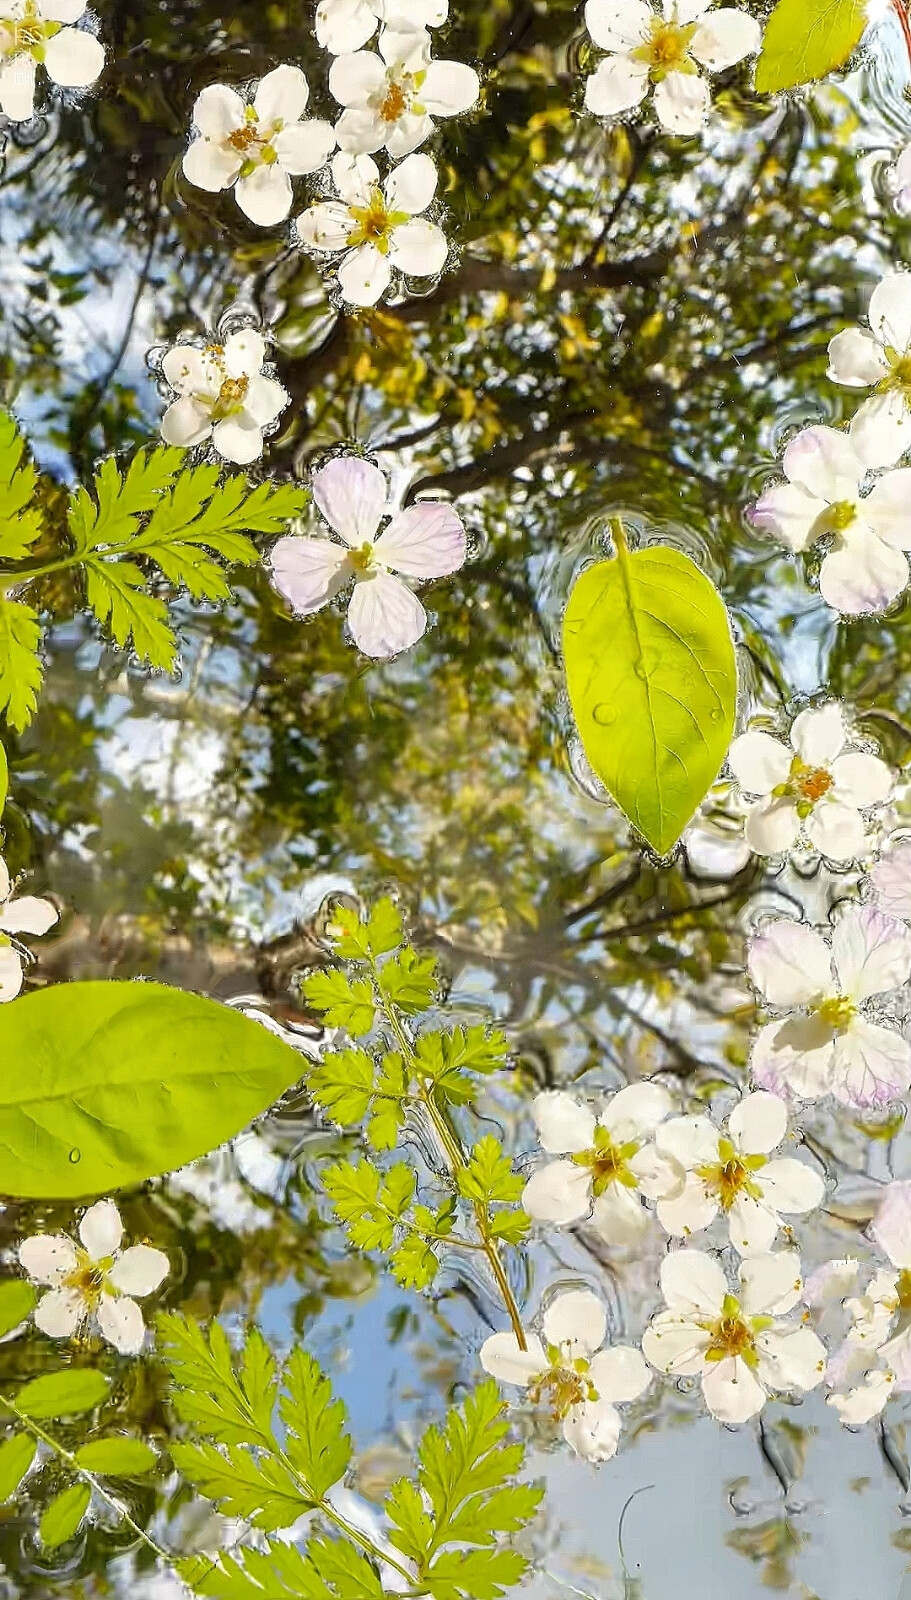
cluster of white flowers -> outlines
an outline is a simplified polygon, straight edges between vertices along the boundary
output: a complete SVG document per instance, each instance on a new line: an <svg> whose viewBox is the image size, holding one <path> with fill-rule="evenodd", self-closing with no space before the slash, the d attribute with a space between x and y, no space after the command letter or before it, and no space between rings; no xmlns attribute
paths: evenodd
<svg viewBox="0 0 911 1600"><path fill-rule="evenodd" d="M0 1002L10 1001L20 993L23 984L24 968L30 957L28 950L21 944L21 935L41 936L58 921L58 911L52 903L42 898L17 894L4 861L0 857Z"/></svg>
<svg viewBox="0 0 911 1600"><path fill-rule="evenodd" d="M37 68L42 66L51 82L62 88L86 88L96 81L103 69L105 56L102 44L92 32L74 25L86 19L86 0L0 0L0 109L11 122L27 121L34 116Z"/></svg>
<svg viewBox="0 0 911 1600"><path fill-rule="evenodd" d="M671 133L689 135L700 133L711 106L711 90L702 72L719 73L760 50L762 31L758 21L740 9L713 9L714 0L664 0L660 8L641 0L587 0L584 19L595 46L608 53L585 84L585 107L599 117L615 118L640 107L651 89L655 114L662 127Z"/></svg>

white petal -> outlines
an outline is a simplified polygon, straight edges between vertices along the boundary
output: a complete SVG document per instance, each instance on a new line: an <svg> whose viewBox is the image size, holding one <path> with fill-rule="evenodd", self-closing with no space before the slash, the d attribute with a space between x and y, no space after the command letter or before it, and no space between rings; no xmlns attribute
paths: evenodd
<svg viewBox="0 0 911 1600"><path fill-rule="evenodd" d="M479 1357L483 1369L500 1381L526 1387L548 1369L548 1362L539 1340L534 1334L526 1334L527 1350L521 1351L515 1333L511 1331L501 1331L488 1337L481 1346Z"/></svg>
<svg viewBox="0 0 911 1600"><path fill-rule="evenodd" d="M12 122L29 121L34 114L36 63L30 55L19 55L0 66L0 108Z"/></svg>
<svg viewBox="0 0 911 1600"><path fill-rule="evenodd" d="M195 101L192 116L193 123L207 139L220 142L245 125L246 103L236 91L226 85L215 84L205 87Z"/></svg>
<svg viewBox="0 0 911 1600"><path fill-rule="evenodd" d="M161 420L160 433L165 443L187 449L208 438L212 430L211 416L203 407L189 397L183 397L168 407Z"/></svg>
<svg viewBox="0 0 911 1600"><path fill-rule="evenodd" d="M536 1220L560 1224L572 1222L587 1215L591 1206L591 1171L568 1161L555 1161L537 1170L529 1180L523 1192L522 1203L527 1213Z"/></svg>
<svg viewBox="0 0 911 1600"><path fill-rule="evenodd" d="M681 1192L685 1178L685 1171L677 1161L661 1153L652 1142L648 1142L632 1155L627 1163L636 1180L639 1192L651 1200L670 1198Z"/></svg>
<svg viewBox="0 0 911 1600"><path fill-rule="evenodd" d="M798 484L788 483L769 489L755 503L748 513L750 524L761 532L783 543L796 554L807 550L826 529L828 503L814 495Z"/></svg>
<svg viewBox="0 0 911 1600"><path fill-rule="evenodd" d="M830 1041L812 1049L800 1049L793 1046L794 1029L788 1024L773 1022L761 1028L754 1041L750 1061L752 1079L758 1086L780 1096L814 1099L827 1095L832 1089L831 1077L834 1048Z"/></svg>
<svg viewBox="0 0 911 1600"><path fill-rule="evenodd" d="M855 1285L861 1264L854 1258L844 1258L826 1262L807 1277L804 1284L803 1297L806 1304L813 1307L823 1309L827 1306L840 1303Z"/></svg>
<svg viewBox="0 0 911 1600"><path fill-rule="evenodd" d="M911 934L904 924L869 906L848 908L837 920L832 938L832 953L842 992L858 1002L900 987L911 977Z"/></svg>
<svg viewBox="0 0 911 1600"><path fill-rule="evenodd" d="M474 106L480 96L480 80L476 71L469 65L454 61L441 60L431 62L427 68L425 78L420 91L420 98L429 113L436 116L448 116L464 113Z"/></svg>
<svg viewBox="0 0 911 1600"><path fill-rule="evenodd" d="M788 479L827 504L856 500L858 486L864 475L864 464L858 457L848 435L832 427L812 426L803 430L790 443L784 453L783 466Z"/></svg>
<svg viewBox="0 0 911 1600"><path fill-rule="evenodd" d="M874 867L870 875L875 892L876 904L885 914L898 917L911 917L911 842L890 850Z"/></svg>
<svg viewBox="0 0 911 1600"><path fill-rule="evenodd" d="M123 1234L123 1225L118 1208L111 1199L96 1203L85 1212L78 1229L81 1241L92 1260L97 1261L115 1254L120 1245Z"/></svg>
<svg viewBox="0 0 911 1600"><path fill-rule="evenodd" d="M626 51L648 40L655 14L651 7L642 0L587 0L584 12L586 26L595 44L602 49L612 51Z"/></svg>
<svg viewBox="0 0 911 1600"><path fill-rule="evenodd" d="M75 1334L85 1314L86 1308L81 1296L76 1289L53 1289L41 1297L33 1314L35 1325L51 1338L68 1338Z"/></svg>
<svg viewBox="0 0 911 1600"><path fill-rule="evenodd" d="M805 1392L812 1390L824 1379L826 1367L826 1349L813 1329L803 1326L790 1329L773 1329L757 1334L756 1343L759 1360L758 1370L762 1382L770 1388L781 1391L795 1390Z"/></svg>
<svg viewBox="0 0 911 1600"><path fill-rule="evenodd" d="M20 896L8 899L5 904L0 901L0 931L37 936L47 933L58 921L59 914L55 906L42 898L31 896Z"/></svg>
<svg viewBox="0 0 911 1600"><path fill-rule="evenodd" d="M883 474L874 485L869 495L864 498L862 507L864 519L881 539L896 549L906 551L911 550L911 468L897 468Z"/></svg>
<svg viewBox="0 0 911 1600"><path fill-rule="evenodd" d="M907 352L911 346L911 275L902 271L894 271L885 275L871 296L868 314L871 330L884 346L893 348L900 354Z"/></svg>
<svg viewBox="0 0 911 1600"><path fill-rule="evenodd" d="M683 1249L671 1252L663 1260L660 1271L661 1288L670 1309L679 1315L695 1313L712 1316L719 1316L728 1287L724 1272L716 1260L701 1251Z"/></svg>
<svg viewBox="0 0 911 1600"><path fill-rule="evenodd" d="M707 1407L716 1419L729 1425L737 1425L745 1422L760 1412L766 1400L766 1392L742 1359L729 1357L706 1366L702 1382L703 1393Z"/></svg>
<svg viewBox="0 0 911 1600"><path fill-rule="evenodd" d="M408 276L428 277L437 275L443 270L449 253L449 246L445 235L437 225L419 217L394 228L390 237L389 260L397 270Z"/></svg>
<svg viewBox="0 0 911 1600"><path fill-rule="evenodd" d="M649 88L648 63L633 60L627 55L617 55L601 60L594 73L586 80L584 99L585 108L597 117L611 117L619 115L638 106L646 96Z"/></svg>
<svg viewBox="0 0 911 1600"><path fill-rule="evenodd" d="M728 1131L742 1154L768 1154L781 1143L787 1132L787 1110L780 1098L765 1092L759 1091L745 1096L728 1116Z"/></svg>
<svg viewBox="0 0 911 1600"><path fill-rule="evenodd" d="M629 1085L612 1096L605 1106L599 1120L608 1131L615 1142L624 1143L630 1140L649 1136L673 1109L673 1100L667 1090L655 1082L647 1081Z"/></svg>
<svg viewBox="0 0 911 1600"><path fill-rule="evenodd" d="M272 127L276 122L291 123L298 121L305 112L309 96L309 88L305 74L298 68L285 63L267 74L261 81L254 97L253 106L265 129Z"/></svg>
<svg viewBox="0 0 911 1600"><path fill-rule="evenodd" d="M746 841L752 851L760 855L775 855L788 850L796 843L800 833L800 821L795 802L789 798L783 797L775 800L762 800L752 807L746 816L744 831Z"/></svg>
<svg viewBox="0 0 911 1600"><path fill-rule="evenodd" d="M604 1344L607 1326L606 1308L597 1295L587 1290L572 1290L558 1295L552 1300L543 1317L542 1328L546 1343L558 1346L570 1360L589 1357Z"/></svg>
<svg viewBox="0 0 911 1600"><path fill-rule="evenodd" d="M710 1334L695 1321L678 1313L664 1312L654 1317L643 1334L642 1347L644 1356L657 1370L678 1375L691 1375L703 1370L705 1353L710 1343Z"/></svg>
<svg viewBox="0 0 911 1600"><path fill-rule="evenodd" d="M684 135L696 134L701 131L710 108L710 92L707 82L697 74L672 71L656 86L654 94L654 108L660 122L667 131Z"/></svg>
<svg viewBox="0 0 911 1600"><path fill-rule="evenodd" d="M616 1453L619 1442L621 1426L619 1413L608 1401L600 1398L595 1401L587 1401L573 1406L564 1420L563 1431L565 1439L577 1455L590 1462L597 1463L611 1459Z"/></svg>
<svg viewBox="0 0 911 1600"><path fill-rule="evenodd" d="M244 419L254 423L260 428L270 426L279 416L289 403L290 396L279 383L272 379L260 376L255 376L250 379L243 409Z"/></svg>
<svg viewBox="0 0 911 1600"><path fill-rule="evenodd" d="M13 1000L20 993L24 979L22 959L13 947L0 945L0 1003Z"/></svg>
<svg viewBox="0 0 911 1600"><path fill-rule="evenodd" d="M808 1165L795 1158L788 1157L768 1162L756 1176L756 1181L762 1190L764 1199L778 1212L786 1214L805 1214L820 1205L825 1195L825 1184L821 1175Z"/></svg>
<svg viewBox="0 0 911 1600"><path fill-rule="evenodd" d="M675 1236L686 1237L701 1231L710 1225L717 1215L719 1208L717 1200L708 1192L704 1182L693 1172L687 1174L681 1193L658 1201L656 1208L659 1221L668 1233Z"/></svg>
<svg viewBox="0 0 911 1600"><path fill-rule="evenodd" d="M73 23L79 21L87 10L87 0L40 0L38 11L42 19L64 23ZM3 16L15 15L16 7L7 3L3 8Z"/></svg>
<svg viewBox="0 0 911 1600"><path fill-rule="evenodd" d="M592 1208L591 1225L601 1238L612 1245L634 1247L639 1245L649 1229L650 1223L649 1215L635 1192L618 1183L612 1183L595 1200Z"/></svg>
<svg viewBox="0 0 911 1600"><path fill-rule="evenodd" d="M421 638L426 628L427 618L423 606L409 588L396 577L382 573L357 582L348 608L348 626L355 643L362 653L377 660L391 657L410 647Z"/></svg>
<svg viewBox="0 0 911 1600"><path fill-rule="evenodd" d="M297 218L297 231L302 244L314 249L330 252L335 252L347 249L350 237L356 225L347 203L331 201L312 206Z"/></svg>
<svg viewBox="0 0 911 1600"><path fill-rule="evenodd" d="M290 179L280 164L276 163L270 166L260 165L248 176L239 178L235 188L235 194L239 207L250 220L260 226L272 226L284 220L290 213L293 195Z"/></svg>
<svg viewBox="0 0 911 1600"><path fill-rule="evenodd" d="M807 926L783 918L770 923L761 934L749 941L748 970L753 982L771 1004L784 1007L807 1005L832 990L831 958L829 950L820 936Z"/></svg>
<svg viewBox="0 0 911 1600"><path fill-rule="evenodd" d="M861 1426L881 1413L895 1385L895 1380L891 1373L883 1371L872 1371L866 1375L861 1385L846 1394L833 1393L827 1396L828 1403L836 1409L844 1426Z"/></svg>
<svg viewBox="0 0 911 1600"><path fill-rule="evenodd" d="M76 1269L77 1257L75 1247L66 1235L40 1234L25 1239L19 1246L18 1255L20 1263L30 1278L40 1284L59 1285L65 1277Z"/></svg>
<svg viewBox="0 0 911 1600"><path fill-rule="evenodd" d="M214 193L222 191L233 183L242 165L242 155L230 148L225 148L205 138L197 138L191 142L183 158L182 171L189 182L207 192Z"/></svg>
<svg viewBox="0 0 911 1600"><path fill-rule="evenodd" d="M44 65L49 77L59 86L82 88L94 83L104 69L105 55L103 44L92 34L77 28L64 27L59 33L47 40L44 46Z"/></svg>
<svg viewBox="0 0 911 1600"><path fill-rule="evenodd" d="M601 1350L593 1356L590 1366L590 1376L600 1397L614 1404L632 1401L639 1397L651 1383L652 1375L640 1349L626 1345L614 1345Z"/></svg>
<svg viewBox="0 0 911 1600"><path fill-rule="evenodd" d="M867 852L868 835L863 819L857 810L839 803L836 799L826 796L817 805L805 824L807 836L813 847L822 855L834 861L847 862L862 858Z"/></svg>
<svg viewBox="0 0 911 1600"><path fill-rule="evenodd" d="M852 420L849 431L855 450L868 467L892 467L911 446L911 412L902 394L896 391L875 394L863 402Z"/></svg>
<svg viewBox="0 0 911 1600"><path fill-rule="evenodd" d="M571 1154L593 1148L596 1123L593 1112L564 1091L546 1091L537 1095L531 1106L541 1146L547 1152L553 1154Z"/></svg>
<svg viewBox="0 0 911 1600"><path fill-rule="evenodd" d="M349 575L347 552L344 547L324 539L285 536L273 547L270 557L273 583L299 616L317 611L337 594Z"/></svg>
<svg viewBox="0 0 911 1600"><path fill-rule="evenodd" d="M720 72L759 50L762 40L762 31L759 22L742 11L727 7L707 12L690 44L689 50L695 60L712 72Z"/></svg>
<svg viewBox="0 0 911 1600"><path fill-rule="evenodd" d="M869 331L852 326L833 336L828 347L829 362L827 375L833 382L852 387L866 387L874 385L887 375L889 370L879 341Z"/></svg>
<svg viewBox="0 0 911 1600"><path fill-rule="evenodd" d="M337 54L357 50L371 38L376 31L378 23L376 13L366 0L320 0L316 13L315 26L316 36L321 47Z"/></svg>
<svg viewBox="0 0 911 1600"><path fill-rule="evenodd" d="M785 1251L753 1256L741 1263L738 1270L742 1291L742 1303L747 1316L783 1315L796 1305L801 1295L802 1285L799 1254L795 1251Z"/></svg>
<svg viewBox="0 0 911 1600"><path fill-rule="evenodd" d="M906 1394L911 1388L911 1330L906 1328L894 1338L880 1346L879 1359L887 1362L895 1377L897 1389Z"/></svg>
<svg viewBox="0 0 911 1600"><path fill-rule="evenodd" d="M316 171L326 164L336 145L335 131L327 121L315 118L286 127L273 137L271 143L284 170L293 176L308 174Z"/></svg>
<svg viewBox="0 0 911 1600"><path fill-rule="evenodd" d="M353 548L372 541L385 509L387 494L387 484L383 473L371 463L355 457L346 456L333 458L313 476L312 485L314 502L329 525Z"/></svg>
<svg viewBox="0 0 911 1600"><path fill-rule="evenodd" d="M364 243L351 250L343 259L338 269L338 281L343 297L348 304L365 307L375 305L383 295L391 280L391 267L388 254L384 255L371 243Z"/></svg>
<svg viewBox="0 0 911 1600"><path fill-rule="evenodd" d="M0 857L0 908L9 900L13 890L13 886L8 869L5 862Z"/></svg>
<svg viewBox="0 0 911 1600"><path fill-rule="evenodd" d="M394 570L419 579L428 579L450 574L463 565L467 554L466 536L462 522L452 506L442 502L425 501L397 514L375 542L376 558Z"/></svg>
<svg viewBox="0 0 911 1600"><path fill-rule="evenodd" d="M399 160L416 150L434 132L434 124L430 115L405 113L392 124L386 124L385 144L388 153L392 159Z"/></svg>
<svg viewBox="0 0 911 1600"><path fill-rule="evenodd" d="M828 769L843 747L847 737L842 706L838 701L829 701L824 706L808 708L798 714L791 727L790 738L793 748L807 765Z"/></svg>
<svg viewBox="0 0 911 1600"><path fill-rule="evenodd" d="M861 809L882 804L889 798L893 784L893 774L889 766L876 756L863 752L850 752L836 758L831 767L835 795L842 803Z"/></svg>
<svg viewBox="0 0 911 1600"><path fill-rule="evenodd" d="M874 1241L898 1269L911 1269L911 1181L893 1181L888 1184L869 1231Z"/></svg>
<svg viewBox="0 0 911 1600"><path fill-rule="evenodd" d="M223 460L239 465L249 465L263 454L264 442L261 429L242 414L215 424L212 434L213 447Z"/></svg>
<svg viewBox="0 0 911 1600"><path fill-rule="evenodd" d="M341 152L355 156L373 153L383 148L390 131L390 126L377 110L351 107L343 112L334 128L334 136Z"/></svg>
<svg viewBox="0 0 911 1600"><path fill-rule="evenodd" d="M429 155L415 154L410 156L394 169L383 185L390 211L405 211L412 216L424 211L431 202L436 191L438 177L437 168Z"/></svg>
<svg viewBox="0 0 911 1600"><path fill-rule="evenodd" d="M732 1245L744 1256L764 1254L770 1251L779 1230L780 1221L776 1211L742 1192L735 1197L729 1212L729 1234Z"/></svg>
<svg viewBox="0 0 911 1600"><path fill-rule="evenodd" d="M745 793L759 796L768 795L776 787L786 782L790 775L792 753L784 743L759 729L745 733L732 741L728 754L728 764L734 777Z"/></svg>
<svg viewBox="0 0 911 1600"><path fill-rule="evenodd" d="M105 1296L97 1309L97 1322L103 1337L122 1354L138 1354L144 1342L145 1326L141 1310L134 1300L126 1296L113 1297Z"/></svg>
<svg viewBox="0 0 911 1600"><path fill-rule="evenodd" d="M911 1046L896 1032L857 1017L845 1034L834 1040L831 1073L832 1090L841 1102L856 1108L883 1107L898 1099L911 1084Z"/></svg>
<svg viewBox="0 0 911 1600"><path fill-rule="evenodd" d="M828 606L846 616L883 612L903 591L908 583L908 565L906 557L879 538L866 524L856 521L840 539L839 546L824 557L820 573L820 592Z"/></svg>
<svg viewBox="0 0 911 1600"><path fill-rule="evenodd" d="M720 1132L706 1115L689 1115L674 1117L662 1124L656 1131L655 1139L658 1150L663 1154L672 1158L687 1170L718 1162Z"/></svg>
<svg viewBox="0 0 911 1600"><path fill-rule="evenodd" d="M374 96L382 96L386 83L386 69L380 57L372 51L359 51L355 53L338 55L330 66L328 78L329 92L343 107L365 107Z"/></svg>
<svg viewBox="0 0 911 1600"><path fill-rule="evenodd" d="M223 356L225 368L231 377L259 378L266 354L266 339L254 328L248 327L230 335L224 345Z"/></svg>
<svg viewBox="0 0 911 1600"><path fill-rule="evenodd" d="M351 155L341 151L332 160L332 177L339 194L348 203L360 206L368 202L372 193L379 185L379 170L375 162L367 154Z"/></svg>
<svg viewBox="0 0 911 1600"><path fill-rule="evenodd" d="M109 1282L123 1293L140 1297L150 1294L159 1286L170 1270L170 1261L165 1253L148 1245L140 1244L127 1249L114 1264L108 1275Z"/></svg>

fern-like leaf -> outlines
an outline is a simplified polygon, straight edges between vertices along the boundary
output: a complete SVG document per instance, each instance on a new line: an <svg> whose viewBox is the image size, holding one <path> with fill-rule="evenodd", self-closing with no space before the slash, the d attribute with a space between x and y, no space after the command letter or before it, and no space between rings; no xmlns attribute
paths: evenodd
<svg viewBox="0 0 911 1600"><path fill-rule="evenodd" d="M286 1452L295 1469L312 1489L316 1500L343 1477L351 1459L351 1440L345 1429L346 1415L343 1403L333 1398L331 1384L314 1359L299 1346L292 1351L284 1372L285 1391L279 1402L280 1414L287 1430Z"/></svg>
<svg viewBox="0 0 911 1600"><path fill-rule="evenodd" d="M12 415L0 410L0 561L17 561L25 558L42 531L42 518L39 508L33 504L38 480L34 466L25 457L25 444Z"/></svg>
<svg viewBox="0 0 911 1600"><path fill-rule="evenodd" d="M270 1541L266 1551L246 1549L232 1556L222 1554L216 1564L204 1557L189 1558L177 1563L180 1574L195 1592L212 1600L383 1600L384 1592L375 1568L359 1550L345 1542L326 1539L313 1540L305 1554L292 1545Z"/></svg>
<svg viewBox="0 0 911 1600"><path fill-rule="evenodd" d="M35 713L43 675L43 665L39 651L42 633L37 613L23 602L0 598L0 710L14 729L20 731L28 725Z"/></svg>

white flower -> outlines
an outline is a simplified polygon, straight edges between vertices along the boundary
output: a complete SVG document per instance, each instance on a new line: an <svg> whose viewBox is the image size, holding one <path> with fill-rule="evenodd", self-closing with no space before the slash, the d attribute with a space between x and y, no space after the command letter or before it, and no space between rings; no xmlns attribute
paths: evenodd
<svg viewBox="0 0 911 1600"><path fill-rule="evenodd" d="M710 107L710 90L698 68L714 73L726 69L759 49L762 31L758 22L739 9L711 9L714 0L665 0L660 12L644 0L587 0L584 19L595 44L610 53L586 82L585 106L597 116L613 117L637 107L654 85L654 109L662 126L672 133L691 134L700 132Z"/></svg>
<svg viewBox="0 0 911 1600"><path fill-rule="evenodd" d="M778 1320L798 1303L801 1291L799 1255L790 1251L752 1256L739 1263L739 1294L731 1293L723 1270L715 1259L701 1252L683 1248L666 1257L661 1268L661 1286L668 1309L654 1316L642 1339L643 1352L654 1367L673 1376L701 1374L704 1399L713 1416L727 1424L743 1423L760 1412L770 1392L807 1392L822 1381L826 1364L825 1346L811 1328Z"/></svg>
<svg viewBox="0 0 911 1600"><path fill-rule="evenodd" d="M104 48L92 33L73 26L86 13L86 0L0 0L0 108L11 121L27 121L33 116L37 64L42 65L51 81L62 87L84 88L90 85L99 77L104 65Z"/></svg>
<svg viewBox="0 0 911 1600"><path fill-rule="evenodd" d="M183 159L183 172L192 184L209 192L219 192L233 185L238 206L251 221L265 227L279 223L289 215L292 203L291 177L314 172L326 163L337 142L330 123L315 119L302 120L309 96L308 80L298 68L283 64L261 79L251 104L227 84L210 85L201 92L194 105L193 122L200 135L190 143Z"/></svg>
<svg viewBox="0 0 911 1600"><path fill-rule="evenodd" d="M104 1338L123 1354L136 1354L142 1347L145 1329L142 1313L133 1296L143 1297L156 1290L170 1269L166 1254L143 1243L121 1251L123 1227L118 1209L110 1199L93 1204L81 1218L78 1245L65 1235L39 1234L25 1239L19 1247L19 1261L33 1282L51 1287L39 1300L33 1316L37 1326L52 1338L71 1338L88 1319L93 1319Z"/></svg>
<svg viewBox="0 0 911 1600"><path fill-rule="evenodd" d="M514 1332L499 1332L486 1339L480 1351L481 1366L498 1380L526 1388L535 1405L546 1401L556 1419L562 1421L564 1437L577 1454L594 1463L614 1457L620 1438L620 1417L615 1405L638 1398L652 1380L640 1350L624 1345L602 1347L606 1335L607 1317L599 1298L585 1289L563 1292L553 1299L542 1319L543 1342L534 1334L527 1335L527 1350L521 1350Z"/></svg>
<svg viewBox="0 0 911 1600"><path fill-rule="evenodd" d="M881 1106L899 1095L911 1084L911 1047L897 1031L873 1022L864 1015L865 1002L903 986L911 973L911 934L904 925L871 908L851 906L837 919L830 947L814 929L783 918L775 921L749 943L748 970L755 986L772 1006L791 1012L787 1018L764 1025L754 1042L751 1063L754 1082L774 1093L811 1099L833 1094L840 1102L856 1107Z"/></svg>
<svg viewBox="0 0 911 1600"><path fill-rule="evenodd" d="M433 116L449 117L466 111L477 102L481 82L472 67L455 61L431 61L429 36L425 33L397 34L385 29L379 39L379 55L364 51L337 57L329 72L329 90L345 109L334 131L340 150L355 154L372 153L385 147L391 157L398 160L417 148L434 132Z"/></svg>
<svg viewBox="0 0 911 1600"><path fill-rule="evenodd" d="M868 313L869 330L853 326L834 336L830 343L828 376L837 383L852 388L874 388L877 392L858 409L851 428L866 461L873 466L892 466L911 445L911 274L893 271L884 277L871 296Z"/></svg>
<svg viewBox="0 0 911 1600"><path fill-rule="evenodd" d="M902 149L891 173L891 187L895 209L903 216L911 215L911 142Z"/></svg>
<svg viewBox="0 0 911 1600"><path fill-rule="evenodd" d="M781 1224L780 1214L805 1214L821 1204L826 1189L822 1177L805 1163L793 1158L768 1159L786 1136L788 1117L784 1102L774 1095L761 1091L745 1096L731 1113L723 1133L704 1114L671 1118L657 1129L655 1142L659 1153L680 1165L687 1174L682 1192L657 1201L658 1219L671 1235L689 1236L709 1226L721 1211L727 1220L732 1245L745 1256L770 1251Z"/></svg>
<svg viewBox="0 0 911 1600"><path fill-rule="evenodd" d="M298 236L303 245L316 251L342 255L336 273L344 301L356 306L376 305L391 283L394 271L407 277L436 277L442 272L449 251L446 237L438 226L421 215L432 202L439 177L433 161L423 153L410 155L380 184L378 167L367 154L355 157L341 152L332 162L333 178L340 198L315 204L297 219Z"/></svg>
<svg viewBox="0 0 911 1600"><path fill-rule="evenodd" d="M319 44L335 55L358 50L372 38L381 21L391 30L402 33L439 26L446 21L448 14L448 0L320 0L316 13L316 34Z"/></svg>
<svg viewBox="0 0 911 1600"><path fill-rule="evenodd" d="M532 1175L523 1193L523 1207L533 1219L554 1224L570 1223L591 1215L593 1225L607 1241L617 1244L637 1242L649 1224L641 1197L655 1198L681 1189L684 1178L683 1168L658 1154L652 1139L656 1128L674 1109L670 1095L660 1085L646 1082L629 1085L610 1097L597 1121L594 1112L561 1090L539 1093L532 1106L542 1148L548 1153L565 1157L542 1166Z"/></svg>
<svg viewBox="0 0 911 1600"><path fill-rule="evenodd" d="M168 444L183 447L195 446L210 438L217 455L235 464L246 465L261 456L264 447L263 430L272 426L290 399L283 387L262 371L267 346L261 334L249 329L231 335L223 344L213 343L201 348L191 343L180 343L167 352L162 363L163 376L180 397L170 405L161 421L161 435Z"/></svg>
<svg viewBox="0 0 911 1600"><path fill-rule="evenodd" d="M49 901L33 896L16 896L5 862L0 858L0 1003L14 999L22 988L24 964L28 954L13 936L18 934L43 935L58 921L58 911Z"/></svg>
<svg viewBox="0 0 911 1600"><path fill-rule="evenodd" d="M911 548L911 468L885 472L865 495L859 491L870 467L877 464L867 450L871 432L860 428L856 417L849 433L815 424L801 432L786 448L782 464L788 483L767 490L748 513L752 523L800 554L827 534L833 543L822 562L819 581L821 594L830 607L848 616L882 611L904 590L909 578L907 559L903 552Z"/></svg>
<svg viewBox="0 0 911 1600"><path fill-rule="evenodd" d="M877 906L886 915L902 918L911 918L911 840L894 846L885 853L871 870L870 877Z"/></svg>
<svg viewBox="0 0 911 1600"><path fill-rule="evenodd" d="M344 543L318 537L286 536L277 542L270 555L273 583L298 614L307 615L327 604L352 577L355 585L348 607L348 625L356 646L373 659L392 656L414 644L425 632L427 617L421 602L396 573L423 580L448 575L463 565L467 553L464 527L451 504L426 500L393 515L381 533L377 531L388 512L386 479L371 463L352 457L336 457L313 476L313 500L328 524Z"/></svg>
<svg viewBox="0 0 911 1600"><path fill-rule="evenodd" d="M792 724L788 745L764 731L752 730L733 740L727 761L743 792L761 797L750 809L745 826L746 840L755 852L768 855L791 849L804 834L812 847L834 861L851 861L864 854L868 840L862 812L886 802L892 789L892 772L882 760L863 751L844 751L849 736L841 704L834 702L801 711Z"/></svg>

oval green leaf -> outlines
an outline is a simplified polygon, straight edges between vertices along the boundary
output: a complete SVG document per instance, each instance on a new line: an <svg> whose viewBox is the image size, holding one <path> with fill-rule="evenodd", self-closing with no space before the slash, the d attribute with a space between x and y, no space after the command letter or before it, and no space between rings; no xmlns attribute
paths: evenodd
<svg viewBox="0 0 911 1600"><path fill-rule="evenodd" d="M37 1441L25 1433L20 1433L0 1444L0 1503L5 1502L16 1490L32 1464L37 1450Z"/></svg>
<svg viewBox="0 0 911 1600"><path fill-rule="evenodd" d="M78 1467L105 1476L132 1477L146 1473L156 1466L158 1458L155 1452L142 1440L124 1436L114 1436L87 1442L74 1453Z"/></svg>
<svg viewBox="0 0 911 1600"><path fill-rule="evenodd" d="M24 1279L12 1279L0 1284L0 1338L4 1337L21 1324L29 1315L37 1302L37 1294L32 1284Z"/></svg>
<svg viewBox="0 0 911 1600"><path fill-rule="evenodd" d="M237 1134L303 1076L300 1055L273 1033L222 1004L152 982L101 982L62 984L27 995L0 1009L0 1061L9 1065L0 1078L0 1191L17 1197L87 1197L137 1183L190 1162Z"/></svg>
<svg viewBox="0 0 911 1600"><path fill-rule="evenodd" d="M48 1550L62 1545L76 1533L90 1503L91 1491L87 1483L79 1482L66 1489L47 1507L39 1522L39 1535L42 1543Z"/></svg>
<svg viewBox="0 0 911 1600"><path fill-rule="evenodd" d="M9 787L9 777L8 762L5 749L0 742L0 812L1 814L5 806Z"/></svg>
<svg viewBox="0 0 911 1600"><path fill-rule="evenodd" d="M720 770L733 732L737 687L736 659L727 612L715 588L686 555L668 547L652 546L630 553L620 535L617 557L582 572L571 593L564 618L563 645L568 689L576 724L589 762L623 812L658 854L666 855L676 843Z"/></svg>
<svg viewBox="0 0 911 1600"><path fill-rule="evenodd" d="M41 1376L27 1384L15 1398L15 1406L22 1415L41 1420L56 1419L81 1413L93 1408L106 1398L111 1384L104 1374L93 1368L69 1368Z"/></svg>
<svg viewBox="0 0 911 1600"><path fill-rule="evenodd" d="M762 49L756 65L755 88L763 93L795 87L821 78L845 65L858 45L868 22L868 0L779 0L766 23Z"/></svg>

